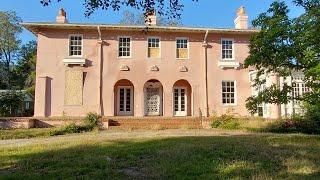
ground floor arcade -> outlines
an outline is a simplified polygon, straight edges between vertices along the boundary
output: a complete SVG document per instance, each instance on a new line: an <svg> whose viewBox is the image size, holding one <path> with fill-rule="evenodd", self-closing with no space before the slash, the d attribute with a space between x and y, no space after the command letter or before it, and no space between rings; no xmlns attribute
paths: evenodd
<svg viewBox="0 0 320 180"><path fill-rule="evenodd" d="M114 110L114 116L134 116L135 107L138 107L134 104L139 101L143 100L143 116L162 116L165 110L164 106L171 106L172 110L172 116L193 116L192 97L192 90L191 86L188 81L184 80L177 80L174 84L172 88L171 94L172 98L168 99L165 98L162 84L159 80L155 79L151 79L145 82L142 89L137 89L131 81L126 79L121 79L115 83L114 88L114 96L113 100ZM138 96L143 99L137 99L136 94L141 94L142 92L143 96Z"/></svg>

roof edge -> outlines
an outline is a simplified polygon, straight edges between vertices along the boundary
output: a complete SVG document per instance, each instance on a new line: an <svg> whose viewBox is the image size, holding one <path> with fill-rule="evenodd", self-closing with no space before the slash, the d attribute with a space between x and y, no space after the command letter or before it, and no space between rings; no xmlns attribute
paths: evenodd
<svg viewBox="0 0 320 180"><path fill-rule="evenodd" d="M146 29L152 31L166 31L171 32L169 31L190 32L205 32L207 31L217 33L233 33L248 34L252 34L256 33L260 31L260 29L245 29L223 28L216 28L194 27L187 27L165 26L156 26L136 25L132 25L110 24L98 24L76 23L64 23L42 22L22 22L21 25L36 35L38 33L40 28L62 28L60 29L67 28L71 29L75 28L94 29L98 27L106 29L130 30L144 30Z"/></svg>

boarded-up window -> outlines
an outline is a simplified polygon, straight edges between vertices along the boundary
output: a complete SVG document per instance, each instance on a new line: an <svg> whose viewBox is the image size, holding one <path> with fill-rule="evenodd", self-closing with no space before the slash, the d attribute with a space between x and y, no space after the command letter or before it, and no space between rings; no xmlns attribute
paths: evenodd
<svg viewBox="0 0 320 180"><path fill-rule="evenodd" d="M187 59L188 57L189 52L188 51L188 39L186 38L180 38L176 40L177 53L176 55L178 59Z"/></svg>
<svg viewBox="0 0 320 180"><path fill-rule="evenodd" d="M83 95L82 91L83 87L83 72L80 70L66 70L65 73L65 97L64 101L65 105L82 105L82 95Z"/></svg>
<svg viewBox="0 0 320 180"><path fill-rule="evenodd" d="M148 57L151 58L159 58L160 56L160 39L158 38L148 38Z"/></svg>

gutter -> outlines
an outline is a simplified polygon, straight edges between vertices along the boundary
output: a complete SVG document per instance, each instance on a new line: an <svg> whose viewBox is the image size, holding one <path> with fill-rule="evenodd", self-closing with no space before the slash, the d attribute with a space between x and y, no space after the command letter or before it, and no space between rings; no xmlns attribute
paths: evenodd
<svg viewBox="0 0 320 180"><path fill-rule="evenodd" d="M103 108L102 91L102 84L103 68L103 43L102 39L100 26L97 26L98 36L99 36L98 39L98 51L100 59L99 64L99 86L98 84L99 88L99 100L98 98L99 104L99 115L103 116Z"/></svg>
<svg viewBox="0 0 320 180"><path fill-rule="evenodd" d="M207 59L207 47L208 49L207 37L209 33L209 30L206 30L205 36L203 41L203 45L202 45L204 48L204 56L205 60L204 58L205 64L205 72L204 76L205 80L205 104L206 102L205 107L206 108L205 111L206 111L205 114L206 117L209 117L209 112L208 95L208 76Z"/></svg>

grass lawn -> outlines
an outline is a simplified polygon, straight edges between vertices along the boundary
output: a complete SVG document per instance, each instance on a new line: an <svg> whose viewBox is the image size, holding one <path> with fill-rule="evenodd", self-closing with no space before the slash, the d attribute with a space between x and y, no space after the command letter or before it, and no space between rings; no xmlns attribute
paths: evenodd
<svg viewBox="0 0 320 180"><path fill-rule="evenodd" d="M0 140L11 139L17 139L28 138L41 137L45 137L50 136L49 132L54 128L33 128L31 129L16 129L4 130L0 130Z"/></svg>
<svg viewBox="0 0 320 180"><path fill-rule="evenodd" d="M64 178L117 179L131 178L136 179L181 179L209 179L228 179L232 178L241 179L245 178L264 179L277 178L300 179L320 179L320 136L298 135L256 134L245 134L231 135L224 133L213 135L203 135L202 130L188 137L181 135L174 137L164 137L164 133L170 134L170 130L163 131L152 131L150 135L137 136L132 132L122 132L127 134L123 138L120 132L115 132L112 136L108 131L44 138L25 139L21 144L21 140L12 140L17 142L13 144L2 143L7 141L0 141L0 179L7 178L39 179L43 178L66 179ZM178 130L185 132L192 130Z"/></svg>

